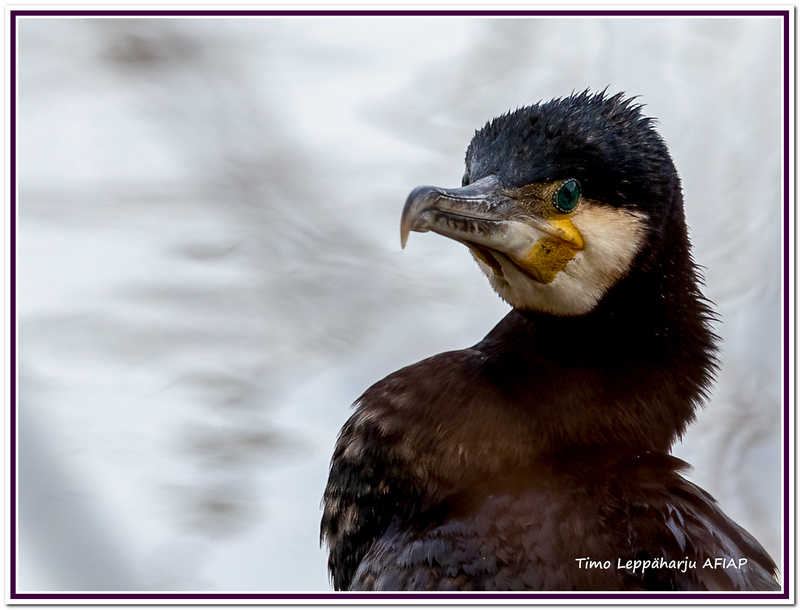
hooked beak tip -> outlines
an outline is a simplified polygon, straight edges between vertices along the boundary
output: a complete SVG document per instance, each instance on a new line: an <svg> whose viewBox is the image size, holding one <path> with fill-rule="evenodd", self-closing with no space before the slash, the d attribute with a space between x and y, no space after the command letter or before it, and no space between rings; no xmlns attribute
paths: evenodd
<svg viewBox="0 0 800 610"><path fill-rule="evenodd" d="M401 221L400 233L401 243L401 248L405 248L416 218L423 209L430 195L437 190L432 187L424 186L415 188L408 197L404 206Z"/></svg>

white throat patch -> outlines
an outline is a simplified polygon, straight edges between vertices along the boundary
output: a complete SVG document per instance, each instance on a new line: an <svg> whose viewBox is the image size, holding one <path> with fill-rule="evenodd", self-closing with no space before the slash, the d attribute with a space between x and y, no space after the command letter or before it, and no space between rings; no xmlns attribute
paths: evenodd
<svg viewBox="0 0 800 610"><path fill-rule="evenodd" d="M585 199L583 203L571 216L572 222L585 239L585 248L577 253L556 276L552 282L545 284L536 281L500 252L492 252L502 267L504 277L497 276L488 265L476 258L479 265L498 294L513 307L557 315L572 316L585 314L592 310L611 287L627 274L633 260L643 245L646 234L645 214L598 204Z"/></svg>

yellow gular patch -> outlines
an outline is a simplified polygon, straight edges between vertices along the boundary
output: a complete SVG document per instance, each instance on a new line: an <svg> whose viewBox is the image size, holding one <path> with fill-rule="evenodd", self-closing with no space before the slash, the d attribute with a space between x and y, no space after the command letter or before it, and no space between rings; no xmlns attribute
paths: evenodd
<svg viewBox="0 0 800 610"><path fill-rule="evenodd" d="M495 274L489 266L479 261L491 284L502 298L517 308L567 316L582 315L591 311L610 288L627 274L634 259L645 243L647 231L646 216L642 213L598 204L584 199L581 206L567 218L561 217L551 218L547 222L564 230L562 238L558 239L551 233L538 239L524 260L511 260L501 253L493 253L505 272L501 275ZM562 243L550 250L550 244L541 244L551 240ZM538 276L532 271L534 267L540 269Z"/></svg>
<svg viewBox="0 0 800 610"><path fill-rule="evenodd" d="M574 258L577 250L560 240L548 237L540 239L530 251L524 260L514 260L537 281L543 284L548 284L554 280L557 274L565 268L568 262Z"/></svg>
<svg viewBox="0 0 800 610"><path fill-rule="evenodd" d="M552 233L559 237L547 236L537 241L524 258L513 260L537 281L543 284L548 284L554 280L558 273L562 271L578 252L585 248L585 243L582 235L568 217L547 222L549 223Z"/></svg>

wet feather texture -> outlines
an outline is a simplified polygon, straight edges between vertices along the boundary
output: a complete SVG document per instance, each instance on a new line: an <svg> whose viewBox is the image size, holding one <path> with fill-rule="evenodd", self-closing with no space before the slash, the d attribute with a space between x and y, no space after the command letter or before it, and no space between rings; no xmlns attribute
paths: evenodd
<svg viewBox="0 0 800 610"><path fill-rule="evenodd" d="M515 308L476 347L435 356L391 374L366 391L340 435L332 461L321 528L335 588L357 590L779 590L776 564L750 534L729 519L706 493L677 474L686 465L668 454L708 395L718 361L713 308L702 295L685 224L679 178L664 142L631 99L586 92L505 113L477 132L468 148L466 173L461 190L415 189L404 206L401 225L416 231L432 231L472 246L472 240L500 261L517 247L503 221L511 208L536 209L524 197L539 185L571 178L589 186L567 217L597 210L582 221L587 249L614 233L632 252L624 270L594 295L588 311L573 312L561 304L568 298L536 273L503 276L508 285L532 284L550 299L519 300L497 290ZM486 238L458 228L440 210L457 211L462 223L493 223ZM628 231L621 209L641 218L637 231ZM548 217L542 212L529 222L536 237ZM566 275L583 261L575 257L558 273ZM571 293L594 289L579 282L568 285ZM707 562L721 558L728 562L721 570ZM603 569L582 566L592 556ZM416 220L427 213L431 218L422 225ZM515 231L529 231L524 220ZM676 569L685 560L692 569ZM501 199L504 206L486 206Z"/></svg>

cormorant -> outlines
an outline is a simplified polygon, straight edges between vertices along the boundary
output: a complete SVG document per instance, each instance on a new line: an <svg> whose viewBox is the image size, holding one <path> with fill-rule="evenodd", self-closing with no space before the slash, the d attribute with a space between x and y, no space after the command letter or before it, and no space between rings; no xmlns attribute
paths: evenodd
<svg viewBox="0 0 800 610"><path fill-rule="evenodd" d="M329 567L336 590L779 590L776 565L758 542L722 512L710 495L681 476L688 465L668 453L706 397L716 366L716 338L709 327L714 311L700 292L698 271L691 257L679 178L664 141L633 99L586 91L503 114L477 131L466 152L466 168L461 189L418 187L407 198L400 225L403 247L410 231L433 231L466 245L496 291L514 309L475 347L434 356L386 377L363 393L337 439L325 494L321 533L329 548Z"/></svg>

